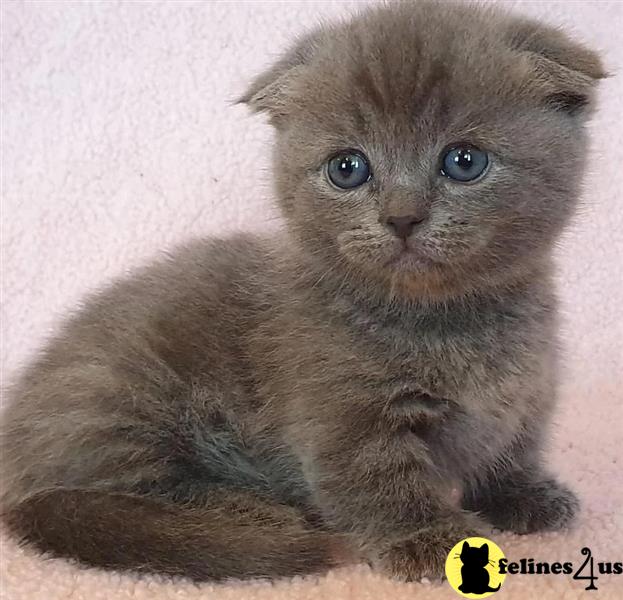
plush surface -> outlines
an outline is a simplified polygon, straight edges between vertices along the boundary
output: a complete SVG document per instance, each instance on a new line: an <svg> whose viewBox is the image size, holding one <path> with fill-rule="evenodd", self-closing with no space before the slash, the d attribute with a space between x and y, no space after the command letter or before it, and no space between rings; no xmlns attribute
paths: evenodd
<svg viewBox="0 0 623 600"><path fill-rule="evenodd" d="M188 236L276 226L268 174L269 127L230 102L244 89L244 82L269 62L297 32L320 17L332 18L355 11L362 3L318 3L115 2L75 3L10 1L2 4L2 376L4 385L40 343L62 314L86 292ZM614 77L604 82L599 92L599 112L592 125L594 148L586 181L586 206L560 245L559 256L566 362L552 446L552 464L583 499L583 511L574 532L521 538L503 535L495 538L511 559L568 560L581 565L580 548L589 546L597 560L623 560L623 481L619 451L623 436L623 321L619 315L623 301L623 170L621 166L623 95L620 54L623 3L615 1L518 4L517 9L565 25L602 52ZM202 586L79 569L60 560L44 560L3 536L2 540L0 594L6 600L140 598L153 600L197 598L225 599L312 599L455 598L448 585L396 584L360 566L336 571L322 578L303 581ZM585 583L566 576L520 576L508 577L501 593L506 598L581 598ZM600 577L595 598L622 598L623 577Z"/></svg>

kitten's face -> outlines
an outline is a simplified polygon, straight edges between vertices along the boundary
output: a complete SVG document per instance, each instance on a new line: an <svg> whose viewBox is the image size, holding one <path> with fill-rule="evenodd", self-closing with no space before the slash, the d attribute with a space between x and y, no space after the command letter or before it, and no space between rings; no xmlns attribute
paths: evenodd
<svg viewBox="0 0 623 600"><path fill-rule="evenodd" d="M582 125L590 75L575 76L569 69L514 47L514 21L458 6L404 5L368 14L332 32L320 31L299 48L294 65L273 84L273 93L280 94L278 109L271 112L277 128L276 174L280 201L289 223L309 250L335 263L386 279L435 281L437 286L451 287L460 282L493 280L547 250L571 215L586 154ZM580 92L573 88L583 76L585 85ZM572 73L570 86L560 79Z"/></svg>

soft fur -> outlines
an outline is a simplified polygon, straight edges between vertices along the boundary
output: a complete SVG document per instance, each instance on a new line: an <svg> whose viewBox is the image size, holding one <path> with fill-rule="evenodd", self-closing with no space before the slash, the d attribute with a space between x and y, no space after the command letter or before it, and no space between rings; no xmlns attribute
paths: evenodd
<svg viewBox="0 0 623 600"><path fill-rule="evenodd" d="M44 550L95 565L208 579L272 577L318 571L345 560L365 559L392 575L406 579L441 575L447 551L459 540L482 530L482 518L497 527L523 533L567 526L578 507L574 495L542 469L541 447L556 393L555 303L551 289L551 247L573 212L586 146L582 128L590 111L593 84L605 74L596 55L554 29L508 15L464 5L405 3L372 10L349 22L313 31L253 84L242 100L269 116L277 131L274 165L279 203L290 228L280 239L239 238L196 242L94 296L62 329L14 387L2 424L3 517L14 534ZM439 157L446 146L467 141L490 152L489 174L474 184L458 184L439 175ZM335 150L358 148L369 156L375 177L364 186L344 193L326 181L324 165ZM388 215L422 213L426 218L408 240L409 254L384 223Z"/></svg>

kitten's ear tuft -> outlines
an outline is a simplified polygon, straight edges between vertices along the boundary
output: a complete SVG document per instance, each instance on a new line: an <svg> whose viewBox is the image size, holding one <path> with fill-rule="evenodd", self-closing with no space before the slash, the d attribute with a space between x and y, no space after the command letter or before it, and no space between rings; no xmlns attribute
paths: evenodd
<svg viewBox="0 0 623 600"><path fill-rule="evenodd" d="M545 97L545 102L554 109L562 111L572 115L580 112L589 105L590 99L587 94L568 92L556 92Z"/></svg>
<svg viewBox="0 0 623 600"><path fill-rule="evenodd" d="M286 116L287 106L288 88L296 72L297 66L284 66L280 60L277 64L255 78L245 93L236 102L240 104L247 104L255 113L269 113L272 119L277 121Z"/></svg>
<svg viewBox="0 0 623 600"><path fill-rule="evenodd" d="M271 67L256 77L242 96L236 102L240 104L246 104L255 112L264 112L269 114L274 125L287 115L290 102L289 92L293 83L313 57L323 31L319 28L302 38Z"/></svg>
<svg viewBox="0 0 623 600"><path fill-rule="evenodd" d="M529 20L519 20L513 22L508 32L511 48L520 51L529 62L534 80L541 91L545 104L556 110L572 115L583 113L586 108L590 106L596 83L608 75L598 54L582 44L573 40L561 30Z"/></svg>

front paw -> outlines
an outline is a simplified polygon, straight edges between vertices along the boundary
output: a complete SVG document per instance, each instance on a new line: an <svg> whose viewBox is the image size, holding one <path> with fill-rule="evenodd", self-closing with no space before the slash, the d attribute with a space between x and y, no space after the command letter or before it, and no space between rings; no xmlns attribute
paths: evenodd
<svg viewBox="0 0 623 600"><path fill-rule="evenodd" d="M393 543L379 553L377 557L372 560L372 566L393 578L402 581L418 581L423 578L440 581L444 575L446 558L449 552L456 543L465 538L483 535L459 520L456 524L443 520L417 531L408 538Z"/></svg>
<svg viewBox="0 0 623 600"><path fill-rule="evenodd" d="M579 509L579 502L576 496L565 486L551 479L526 483L520 486L513 485L488 500L484 506L478 507L486 516L494 527L520 534L527 534L539 531L554 531L566 528L570 525Z"/></svg>

